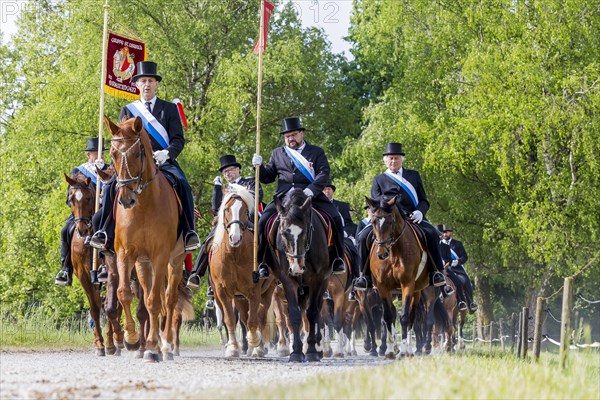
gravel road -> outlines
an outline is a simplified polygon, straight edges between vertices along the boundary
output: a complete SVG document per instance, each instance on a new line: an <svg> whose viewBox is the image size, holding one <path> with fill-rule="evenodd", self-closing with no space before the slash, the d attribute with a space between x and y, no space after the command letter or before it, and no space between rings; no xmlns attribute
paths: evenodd
<svg viewBox="0 0 600 400"><path fill-rule="evenodd" d="M384 363L381 358L377 360L365 355L340 359L324 359L319 363L307 363L297 364L289 363L287 357L279 358L270 353L263 359L244 357L237 359L224 359L222 349L187 349L183 348L180 356L173 361L150 364L134 358L133 353L123 352L121 356L95 357L92 351L32 351L22 352L0 351L0 399L157 399L218 398L226 393L231 397L235 397L231 383L235 382L237 387L289 382L298 383L317 375L333 374L377 363Z"/></svg>

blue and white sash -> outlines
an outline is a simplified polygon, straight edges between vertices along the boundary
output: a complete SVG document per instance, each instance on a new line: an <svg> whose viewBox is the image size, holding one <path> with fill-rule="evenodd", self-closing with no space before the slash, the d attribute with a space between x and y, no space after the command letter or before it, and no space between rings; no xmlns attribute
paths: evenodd
<svg viewBox="0 0 600 400"><path fill-rule="evenodd" d="M312 183L315 179L315 173L311 163L297 151L286 146L284 148L286 152L291 159L297 169Z"/></svg>
<svg viewBox="0 0 600 400"><path fill-rule="evenodd" d="M450 250L451 254L451 258L454 260L458 260L459 258L455 251L451 248Z"/></svg>
<svg viewBox="0 0 600 400"><path fill-rule="evenodd" d="M93 163L87 162L77 167L77 169L87 177L89 177L96 186L97 182L97 177L96 173L95 164ZM101 188L102 186L102 181L101 183Z"/></svg>
<svg viewBox="0 0 600 400"><path fill-rule="evenodd" d="M384 173L389 177L401 187L406 192L407 192L415 207L417 207L419 201L417 193L414 187L409 181L402 177L392 173L389 170Z"/></svg>
<svg viewBox="0 0 600 400"><path fill-rule="evenodd" d="M134 117L140 117L146 130L155 140L161 147L162 149L166 149L169 145L170 142L169 137L164 127L160 123L146 108L140 101L136 101L127 105L127 108Z"/></svg>

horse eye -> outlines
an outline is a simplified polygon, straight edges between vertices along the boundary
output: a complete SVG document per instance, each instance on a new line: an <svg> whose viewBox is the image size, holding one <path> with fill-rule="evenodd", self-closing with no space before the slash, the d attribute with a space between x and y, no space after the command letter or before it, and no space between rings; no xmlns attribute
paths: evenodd
<svg viewBox="0 0 600 400"><path fill-rule="evenodd" d="M136 152L134 155L134 157L137 158L135 159L140 158L140 152Z"/></svg>

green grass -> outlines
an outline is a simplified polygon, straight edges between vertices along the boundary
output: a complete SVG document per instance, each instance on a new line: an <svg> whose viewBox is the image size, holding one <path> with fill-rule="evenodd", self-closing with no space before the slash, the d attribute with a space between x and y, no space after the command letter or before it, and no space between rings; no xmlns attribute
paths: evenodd
<svg viewBox="0 0 600 400"><path fill-rule="evenodd" d="M265 390L264 386L215 394L206 393L207 397L230 398L293 399L484 399L600 399L600 356L598 352L586 353L571 353L568 370L561 371L558 365L558 356L554 354L543 354L537 363L519 360L510 354L480 350L450 355L439 355L406 359L379 366L368 366L352 372L322 375L301 384L280 384Z"/></svg>
<svg viewBox="0 0 600 400"><path fill-rule="evenodd" d="M94 338L93 331L90 327L87 317L59 318L55 315L46 313L40 308L31 308L22 319L13 318L3 314L0 318L0 350L50 349L56 351L68 349L72 350L93 348ZM214 329L208 332L199 329L186 323L182 328L180 335L182 347L196 347L215 346L220 342L218 332ZM106 341L105 327L102 334Z"/></svg>

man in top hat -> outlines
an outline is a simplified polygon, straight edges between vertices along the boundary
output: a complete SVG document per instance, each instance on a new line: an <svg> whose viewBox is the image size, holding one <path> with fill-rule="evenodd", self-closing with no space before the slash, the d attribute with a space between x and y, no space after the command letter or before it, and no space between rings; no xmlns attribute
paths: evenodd
<svg viewBox="0 0 600 400"><path fill-rule="evenodd" d="M68 218L65 225L61 231L60 253L62 269L57 275L55 279L55 284L62 286L72 286L72 281L73 267L71 263L70 254L70 250L72 237L75 227L74 216L71 214ZM96 166L102 170L109 168L103 159L103 155L98 159L98 138L88 138L85 153L87 158L86 162L71 170L70 175L71 177L78 173L81 173L90 178L94 189L98 180L96 170ZM67 205L68 199L69 187L67 190ZM104 145L102 151L105 150Z"/></svg>
<svg viewBox="0 0 600 400"><path fill-rule="evenodd" d="M253 155L252 164L260 169L260 183L271 183L277 180L276 196L283 199L288 192L293 189L301 189L307 196L312 197L312 206L326 213L332 219L334 231L333 238L337 255L332 264L333 274L345 273L345 265L342 258L344 250L343 243L344 234L342 219L334 205L323 193L323 189L330 179L330 167L326 156L322 148L311 144L304 140L305 129L297 117L283 119L280 134L284 138L285 145L274 149L267 164L263 165L261 156L257 154ZM266 279L269 275L268 267L265 259L267 247L266 228L267 223L277 210L275 204L272 200L264 210L259 221L259 247L258 251L259 271L259 279Z"/></svg>
<svg viewBox="0 0 600 400"><path fill-rule="evenodd" d="M349 203L341 201L334 199L334 194L336 190L336 186L329 181L323 190L323 192L325 195L335 206L339 212L343 220L344 230L348 236L354 237L356 234L356 229L357 227L352 220L351 212L351 208Z"/></svg>
<svg viewBox="0 0 600 400"><path fill-rule="evenodd" d="M478 308L478 304L473 301L473 288L469 277L465 270L464 265L468 258L466 251L462 242L453 238L453 228L448 224L440 224L437 229L441 232L441 237L440 246L447 246L448 257L444 257L444 262L449 264L447 269L448 275L456 285L458 291L457 295L459 299L459 309L464 310L468 308L471 313L475 312Z"/></svg>
<svg viewBox="0 0 600 400"><path fill-rule="evenodd" d="M427 246L436 270L432 272L431 280L434 286L446 286L446 294L452 294L452 289L446 283L443 271L443 266L439 248L439 238L437 229L425 219L425 215L429 208L429 205L420 175L417 171L403 168L403 162L405 154L400 143L388 143L383 154L383 160L387 168L385 172L374 177L372 183L371 196L375 201L388 200L396 196L396 205L401 211L410 216L412 222L419 225L426 234ZM361 276L354 281L354 290L366 290L369 284L366 276L370 276L369 260L368 256L372 234L372 225L362 230L358 238L358 247L362 265Z"/></svg>
<svg viewBox="0 0 600 400"><path fill-rule="evenodd" d="M150 61L137 62L137 74L131 78L140 92L140 99L122 108L119 120L140 117L152 143L153 156L159 168L174 185L181 202L184 219L184 234L185 252L196 250L200 245L200 241L194 227L194 203L190 186L176 159L183 149L185 144L182 124L176 105L158 98L156 94L159 83L162 79L157 73L157 64ZM98 249L106 250L108 244L114 237L114 222L111 216L114 196L114 190L111 184L111 190L107 190L107 201L104 202L101 223L102 228L93 235L90 244Z"/></svg>
<svg viewBox="0 0 600 400"><path fill-rule="evenodd" d="M225 155L220 158L220 166L219 170L225 179L228 191L236 190L240 187L244 187L252 191L255 189L255 177L241 177L241 164L238 163L234 155ZM187 282L187 286L195 289L199 287L200 283L200 278L205 275L208 264L208 252L206 251L207 245L214 235L215 227L213 227L203 244L196 259L195 265ZM223 197L223 181L220 174L214 178L213 183L211 206L213 215L217 215L221 205ZM211 302L214 296L211 286L209 284L207 295L209 299L209 303L207 303L207 307L214 307L214 303ZM259 186L259 203L261 203L263 195L262 188L263 187ZM252 223L254 219L253 213L248 220Z"/></svg>

